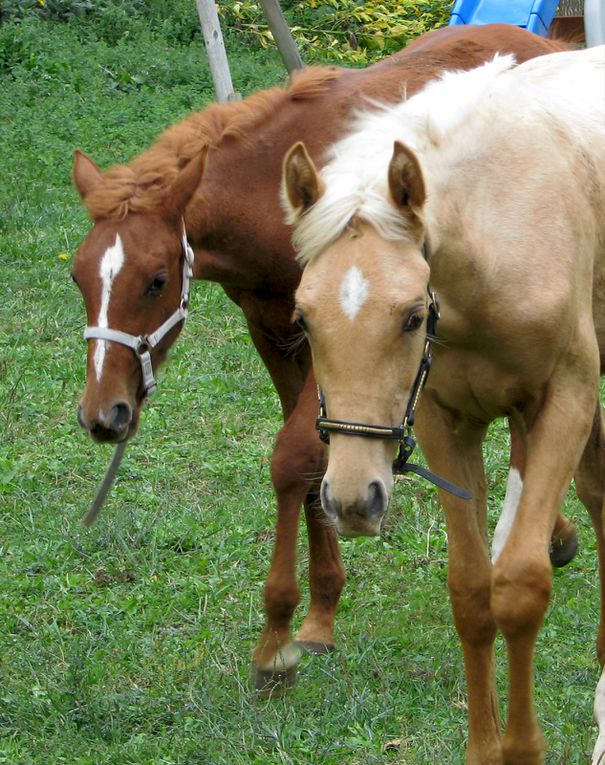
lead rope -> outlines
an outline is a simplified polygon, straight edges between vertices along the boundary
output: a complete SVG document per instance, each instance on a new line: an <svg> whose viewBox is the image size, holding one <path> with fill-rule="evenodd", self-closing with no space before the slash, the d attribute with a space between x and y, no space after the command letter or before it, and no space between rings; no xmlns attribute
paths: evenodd
<svg viewBox="0 0 605 765"><path fill-rule="evenodd" d="M87 513L82 519L82 523L87 527L93 526L98 516L113 482L126 448L127 440L117 444L104 478L100 485Z"/></svg>
<svg viewBox="0 0 605 765"><path fill-rule="evenodd" d="M182 247L183 259L181 298L178 309L151 335L137 337L120 331L104 327L86 327L84 334L85 339L99 339L117 342L131 348L140 362L145 398L155 392L156 386L150 352L176 324L187 319L190 281L193 275L194 252L187 239L185 224L183 219ZM87 527L92 526L96 521L122 461L126 448L127 440L117 444L104 477L89 508L81 522Z"/></svg>

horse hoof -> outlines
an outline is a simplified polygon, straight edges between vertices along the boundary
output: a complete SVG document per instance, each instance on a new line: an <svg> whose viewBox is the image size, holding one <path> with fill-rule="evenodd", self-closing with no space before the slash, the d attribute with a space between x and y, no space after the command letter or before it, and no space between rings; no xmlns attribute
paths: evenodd
<svg viewBox="0 0 605 765"><path fill-rule="evenodd" d="M576 532L572 529L571 533L567 538L563 539L558 538L551 541L549 553L551 562L554 567L562 567L568 564L576 555L578 548L578 540Z"/></svg>
<svg viewBox="0 0 605 765"><path fill-rule="evenodd" d="M280 698L290 691L296 683L297 673L297 667L295 665L283 670L264 670L257 667L254 673L254 681L255 689L259 696L266 699Z"/></svg>
<svg viewBox="0 0 605 765"><path fill-rule="evenodd" d="M295 643L303 652L315 655L320 655L330 653L334 650L335 646L332 644L328 644L310 641L300 641L296 640Z"/></svg>

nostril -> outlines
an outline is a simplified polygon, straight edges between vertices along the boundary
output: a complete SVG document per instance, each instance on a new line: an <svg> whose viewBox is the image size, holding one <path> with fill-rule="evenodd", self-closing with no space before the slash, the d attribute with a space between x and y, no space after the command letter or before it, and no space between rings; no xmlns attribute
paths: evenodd
<svg viewBox="0 0 605 765"><path fill-rule="evenodd" d="M110 415L110 427L115 430L122 430L130 424L132 417L132 409L128 403L124 402L119 402L112 407Z"/></svg>
<svg viewBox="0 0 605 765"><path fill-rule="evenodd" d="M369 484L368 491L368 514L371 516L380 517L385 514L387 507L387 499L386 492L382 483L378 481L374 481Z"/></svg>
<svg viewBox="0 0 605 765"><path fill-rule="evenodd" d="M332 520L335 520L338 514L338 510L340 509L340 503L335 503L330 495L329 486L328 482L324 479L322 482L320 492L320 497L323 510Z"/></svg>
<svg viewBox="0 0 605 765"><path fill-rule="evenodd" d="M82 429L87 430L88 430L88 428L87 424L84 420L83 416L82 407L80 404L77 409L77 418L78 422Z"/></svg>

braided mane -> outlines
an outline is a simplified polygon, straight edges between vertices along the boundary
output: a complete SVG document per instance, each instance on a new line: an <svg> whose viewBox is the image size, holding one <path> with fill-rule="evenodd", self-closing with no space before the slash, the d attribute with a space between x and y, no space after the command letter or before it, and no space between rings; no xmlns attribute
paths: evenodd
<svg viewBox="0 0 605 765"><path fill-rule="evenodd" d="M337 67L312 67L295 74L291 83L286 87L276 87L253 94L242 101L211 105L201 111L190 114L180 122L164 131L150 148L126 165L116 165L104 172L102 182L87 195L85 204L92 219L107 218L123 219L129 212L159 213L164 206L164 194L175 179L179 171L194 157L206 148L215 149L226 139L244 141L250 139L250 134L271 119L275 111L294 101L312 100L324 94L332 82L342 74Z"/></svg>

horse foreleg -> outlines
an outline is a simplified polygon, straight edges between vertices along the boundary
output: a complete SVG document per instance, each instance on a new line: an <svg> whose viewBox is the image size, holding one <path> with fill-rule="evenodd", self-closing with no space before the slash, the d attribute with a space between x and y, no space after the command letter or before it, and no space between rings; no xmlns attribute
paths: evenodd
<svg viewBox="0 0 605 765"><path fill-rule="evenodd" d="M310 608L296 637L297 644L306 650L315 653L324 653L334 648L334 628L336 609L345 581L345 573L340 555L338 539L335 530L329 523L316 495L310 497L305 507L309 544L309 571L311 598Z"/></svg>
<svg viewBox="0 0 605 765"><path fill-rule="evenodd" d="M582 386L575 375L562 372L552 382L543 404L527 429L527 459L523 486L514 523L505 545L494 566L491 604L495 619L506 640L509 662L509 711L503 745L503 765L543 765L546 746L534 709L533 661L536 639L547 609L552 585L552 571L548 553L551 535L564 496L582 453L590 428L590 417L585 413L594 409L596 388L588 383ZM565 424L561 423L561 411L566 413Z"/></svg>
<svg viewBox="0 0 605 765"><path fill-rule="evenodd" d="M291 639L290 628L291 619L300 598L296 575L296 553L300 507L304 498L304 488L294 486L288 487L279 484L274 478L278 515L276 524L274 549L269 573L265 584L264 597L266 624L253 653L254 686L265 695L279 695L294 685L296 678L296 668L301 652ZM278 439L273 462L280 452Z"/></svg>
<svg viewBox="0 0 605 765"><path fill-rule="evenodd" d="M338 538L334 528L327 518L319 502L319 488L325 467L325 453L314 424L318 413L318 402L315 378L310 373L300 397L292 424L297 449L303 449L308 456L308 469L313 469L313 473L305 475L308 491L305 503L305 509L309 548L310 608L296 637L297 643L306 650L316 653L322 653L334 648L334 626L337 604L345 582L345 574L340 555Z"/></svg>
<svg viewBox="0 0 605 765"><path fill-rule="evenodd" d="M605 765L605 589L605 532L604 528L605 518L605 414L599 404L596 410L591 432L575 476L576 490L579 498L588 510L596 535L599 566L600 592L600 621L597 640L597 651L599 662L603 671L595 692L594 715L599 727L599 735L594 748L591 765Z"/></svg>
<svg viewBox="0 0 605 765"><path fill-rule="evenodd" d="M257 688L273 695L288 689L295 681L301 646L318 652L334 646L333 632L336 607L344 582L344 573L334 529L328 524L317 502L317 495L324 465L324 449L314 428L317 411L316 384L310 374L295 409L279 433L272 461L272 479L277 498L278 512L275 547L270 571L265 588L265 604L267 623L254 652L255 683ZM292 640L290 630L291 619L300 598L296 575L296 553L299 512L304 501L309 539L311 604L296 641Z"/></svg>
<svg viewBox="0 0 605 765"><path fill-rule="evenodd" d="M444 492L439 493L447 518L449 568L448 581L455 624L463 649L468 695L468 743L466 757L466 765L502 765L499 713L495 681L493 646L497 629L490 609L491 567L487 549L486 488L481 447L486 428L459 419L441 409L432 399L429 391L425 391L417 414L415 429L430 468L443 477L472 491L473 499L467 502Z"/></svg>

